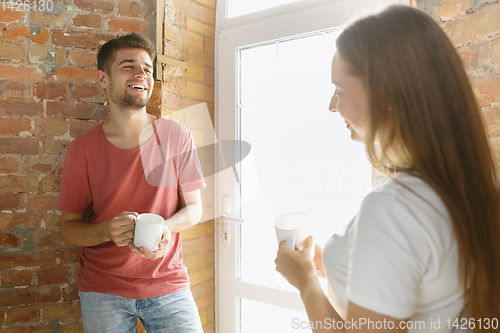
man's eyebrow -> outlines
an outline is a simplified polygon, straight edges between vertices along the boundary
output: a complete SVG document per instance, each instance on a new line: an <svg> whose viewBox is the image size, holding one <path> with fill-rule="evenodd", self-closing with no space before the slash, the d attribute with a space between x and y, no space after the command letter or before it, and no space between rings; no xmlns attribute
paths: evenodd
<svg viewBox="0 0 500 333"><path fill-rule="evenodd" d="M122 61L117 65L119 66L124 63L135 63L136 61L132 59L126 59ZM154 67L148 63L144 63L147 67L152 68Z"/></svg>

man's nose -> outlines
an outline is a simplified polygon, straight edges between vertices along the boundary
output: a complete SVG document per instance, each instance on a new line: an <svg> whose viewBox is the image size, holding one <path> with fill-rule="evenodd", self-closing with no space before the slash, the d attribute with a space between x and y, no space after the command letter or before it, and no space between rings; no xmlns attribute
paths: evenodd
<svg viewBox="0 0 500 333"><path fill-rule="evenodd" d="M140 67L136 67L134 75L136 77L143 77L145 78L147 74L146 73L145 69L139 66Z"/></svg>

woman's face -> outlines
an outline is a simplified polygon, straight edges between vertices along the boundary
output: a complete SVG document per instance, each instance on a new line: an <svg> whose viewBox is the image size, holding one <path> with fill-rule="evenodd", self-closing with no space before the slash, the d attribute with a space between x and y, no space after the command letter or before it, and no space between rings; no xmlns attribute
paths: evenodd
<svg viewBox="0 0 500 333"><path fill-rule="evenodd" d="M364 137L366 130L368 114L368 94L365 86L362 80L351 75L348 70L347 66L336 52L332 62L332 74L331 72L332 82L336 88L330 104L329 109L332 113L338 111L346 123L351 133L351 139L360 142L364 142Z"/></svg>

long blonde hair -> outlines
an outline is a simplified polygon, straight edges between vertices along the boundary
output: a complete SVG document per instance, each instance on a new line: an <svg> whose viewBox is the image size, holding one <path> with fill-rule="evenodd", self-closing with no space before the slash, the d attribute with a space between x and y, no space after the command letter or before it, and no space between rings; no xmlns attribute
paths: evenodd
<svg viewBox="0 0 500 333"><path fill-rule="evenodd" d="M478 106L461 60L447 36L433 19L420 10L405 6L391 6L380 13L359 20L347 27L337 39L337 51L348 66L352 74L363 80L367 87L370 109L365 141L368 156L373 166L385 165L387 173L394 169L390 167L399 161L406 161L397 165L397 171L418 175L436 191L446 206L453 224L459 250L459 271L463 280L464 298L470 283L469 316L477 320L487 318L500 318L500 200L494 164ZM476 332L484 332L476 325ZM375 147L375 137L380 143Z"/></svg>

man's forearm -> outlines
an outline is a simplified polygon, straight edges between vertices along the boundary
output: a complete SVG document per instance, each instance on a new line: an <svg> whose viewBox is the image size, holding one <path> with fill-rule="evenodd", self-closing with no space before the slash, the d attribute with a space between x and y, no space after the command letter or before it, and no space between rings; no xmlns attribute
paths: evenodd
<svg viewBox="0 0 500 333"><path fill-rule="evenodd" d="M172 216L166 220L166 225L171 233L177 233L187 229L193 226L198 223L201 219L203 211L202 207L198 205L192 204L183 207Z"/></svg>
<svg viewBox="0 0 500 333"><path fill-rule="evenodd" d="M67 244L72 246L87 247L98 245L111 240L112 239L107 238L104 229L104 222L98 223L88 223L84 221L80 220L70 220L61 225L60 231L63 241Z"/></svg>

